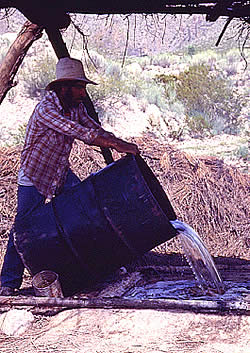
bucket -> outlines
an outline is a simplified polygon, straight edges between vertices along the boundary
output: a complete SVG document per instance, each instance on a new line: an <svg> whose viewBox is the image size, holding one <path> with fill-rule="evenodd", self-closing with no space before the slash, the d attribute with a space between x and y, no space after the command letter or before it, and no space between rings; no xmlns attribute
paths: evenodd
<svg viewBox="0 0 250 353"><path fill-rule="evenodd" d="M49 297L63 297L63 295L60 283L58 274L52 271L48 270L43 270L35 275L32 280L32 283L36 296Z"/></svg>
<svg viewBox="0 0 250 353"><path fill-rule="evenodd" d="M15 229L15 245L25 265L33 275L45 269L58 273L64 296L70 295L90 285L106 275L137 258L146 252L174 237L178 233L169 221L177 218L173 209L165 193L157 179L144 160L139 156L127 155L88 177L83 181L69 190L53 198L51 202L38 207L21 219L16 220Z"/></svg>

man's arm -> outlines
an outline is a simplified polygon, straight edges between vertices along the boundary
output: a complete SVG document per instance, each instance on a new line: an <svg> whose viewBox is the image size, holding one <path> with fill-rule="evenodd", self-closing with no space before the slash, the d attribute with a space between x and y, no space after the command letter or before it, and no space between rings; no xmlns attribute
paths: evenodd
<svg viewBox="0 0 250 353"><path fill-rule="evenodd" d="M41 105L38 108L36 112L37 116L41 123L54 130L58 132L72 137L81 140L87 144L107 148L115 149L119 152L138 154L139 150L135 144L126 142L116 137L111 133L106 131L98 124L94 120L88 116L87 112L83 113L81 119L81 124L77 122L69 120L63 117L56 108L55 105L48 102L47 104Z"/></svg>
<svg viewBox="0 0 250 353"><path fill-rule="evenodd" d="M93 145L101 147L114 149L118 151L119 152L126 153L130 153L135 155L140 153L138 148L136 144L127 142L106 131L102 129L102 133L97 136L92 142L91 145Z"/></svg>
<svg viewBox="0 0 250 353"><path fill-rule="evenodd" d="M87 144L91 144L94 139L96 138L99 133L99 130L102 130L101 126L99 125L90 118L86 119L85 125L78 123L80 122L70 120L64 117L59 111L55 104L49 101L44 104L40 104L37 108L35 112L37 118L40 123L45 126L59 133L81 140Z"/></svg>

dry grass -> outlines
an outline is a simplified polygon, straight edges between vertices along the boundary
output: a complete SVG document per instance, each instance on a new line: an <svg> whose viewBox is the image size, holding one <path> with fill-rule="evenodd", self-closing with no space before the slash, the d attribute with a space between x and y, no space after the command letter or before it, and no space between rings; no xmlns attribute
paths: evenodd
<svg viewBox="0 0 250 353"><path fill-rule="evenodd" d="M240 257L249 259L249 246L250 240L249 221L249 176L241 173L236 168L226 165L220 160L213 157L193 157L170 146L159 144L155 139L146 136L134 140L142 151L142 155L157 177L167 194L179 219L187 223L196 230L202 238L211 254L215 256ZM5 246L6 238L14 218L16 203L16 181L19 164L20 147L13 148L0 148L0 221L1 251ZM71 159L72 169L83 179L92 173L104 167L105 163L102 156L97 148L87 146L81 143L74 144ZM168 252L178 250L174 240L160 247ZM119 158L119 153L112 153L115 159Z"/></svg>

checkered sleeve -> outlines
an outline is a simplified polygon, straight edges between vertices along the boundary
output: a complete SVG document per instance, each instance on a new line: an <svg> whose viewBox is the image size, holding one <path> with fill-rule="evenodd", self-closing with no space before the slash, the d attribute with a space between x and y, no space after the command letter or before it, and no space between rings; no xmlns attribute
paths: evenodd
<svg viewBox="0 0 250 353"><path fill-rule="evenodd" d="M43 125L58 132L71 137L76 138L81 140L87 144L91 144L99 134L102 130L102 128L90 118L85 113L85 117L81 117L81 123L75 121L69 120L62 115L58 110L56 106L50 100L45 104L41 104L37 106L36 116L38 121Z"/></svg>

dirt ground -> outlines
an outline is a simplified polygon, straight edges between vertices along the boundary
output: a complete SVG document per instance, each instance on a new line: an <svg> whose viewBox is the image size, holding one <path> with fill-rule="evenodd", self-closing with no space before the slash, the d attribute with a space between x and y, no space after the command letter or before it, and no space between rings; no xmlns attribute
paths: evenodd
<svg viewBox="0 0 250 353"><path fill-rule="evenodd" d="M48 352L75 353L127 353L162 352L175 353L179 352L210 353L249 353L249 337L250 316L203 314L188 312L179 312L148 310L119 310L97 309L78 309L64 311L50 318L39 317L31 330L19 338L0 336L1 353L27 352L42 353Z"/></svg>

